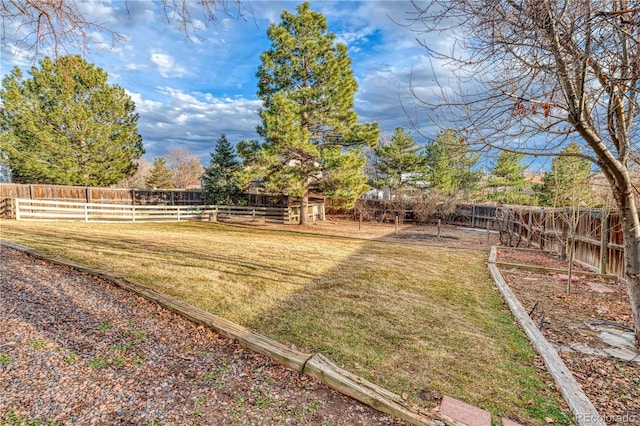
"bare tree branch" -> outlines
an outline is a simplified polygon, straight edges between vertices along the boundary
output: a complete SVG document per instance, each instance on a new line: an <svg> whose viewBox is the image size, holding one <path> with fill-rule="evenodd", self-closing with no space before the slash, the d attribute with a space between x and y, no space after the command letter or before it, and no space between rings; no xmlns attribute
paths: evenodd
<svg viewBox="0 0 640 426"><path fill-rule="evenodd" d="M637 160L640 144L638 93L640 89L640 0L459 0L455 1L435 0L424 7L414 3L413 27L431 59L457 77L457 85L441 87L441 96L427 99L417 97L427 112L438 119L442 128L464 129L471 141L485 146L538 156L557 155L572 140L580 140L587 150L582 154L576 154L597 164L609 183L618 208L623 216L627 283L629 287L637 341L640 347L640 222L637 205L639 194L631 178L630 165ZM429 38L435 34L449 37L448 49L436 49Z"/></svg>
<svg viewBox="0 0 640 426"><path fill-rule="evenodd" d="M44 52L53 56L67 54L72 49L78 49L85 52L89 50L92 42L96 41L97 35L107 36L113 46L127 41L125 37L112 29L106 24L89 19L82 5L86 3L82 0L0 0L0 16L2 23L2 40L13 39L19 46L27 49L32 57L36 58ZM199 23L206 25L218 22L220 15L227 16L244 17L252 14L249 4L240 0L158 0L162 5L165 17L168 22L177 22L185 35L189 37L201 30ZM129 2L125 1L126 12L132 17Z"/></svg>

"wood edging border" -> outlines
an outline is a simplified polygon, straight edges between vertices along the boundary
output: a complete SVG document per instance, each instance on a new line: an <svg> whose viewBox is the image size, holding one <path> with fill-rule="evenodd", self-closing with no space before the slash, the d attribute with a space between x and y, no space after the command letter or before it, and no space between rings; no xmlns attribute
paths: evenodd
<svg viewBox="0 0 640 426"><path fill-rule="evenodd" d="M551 268L532 265L528 265L515 263L491 261L489 262L494 264L500 268L519 269L533 271L546 272L561 273L566 274L567 270L559 268ZM600 277L608 279L617 280L620 278L616 275L606 274L601 274L596 272L584 271L579 271L573 270L572 274L576 276L595 277Z"/></svg>
<svg viewBox="0 0 640 426"><path fill-rule="evenodd" d="M26 246L0 240L0 245L22 252L36 258L56 264L73 268L105 280L117 286L147 299L193 322L206 326L226 337L237 341L242 345L258 353L265 355L287 368L315 378L329 387L377 410L404 420L416 426L438 426L443 424L453 426L460 425L437 414L411 406L399 396L371 382L337 366L322 354L309 354L298 351L240 325L197 308L175 298L115 274L62 258L45 254Z"/></svg>
<svg viewBox="0 0 640 426"><path fill-rule="evenodd" d="M523 329L537 352L541 355L548 370L572 412L577 425L591 425L606 426L606 424L560 357L551 344L547 341L503 278L498 268L499 263L496 262L497 246L492 246L489 257L489 272L515 318Z"/></svg>

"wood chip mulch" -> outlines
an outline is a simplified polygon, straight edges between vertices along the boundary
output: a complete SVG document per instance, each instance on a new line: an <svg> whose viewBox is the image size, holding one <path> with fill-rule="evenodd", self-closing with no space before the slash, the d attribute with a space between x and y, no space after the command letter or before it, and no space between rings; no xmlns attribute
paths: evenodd
<svg viewBox="0 0 640 426"><path fill-rule="evenodd" d="M278 424L343 425L399 425L403 422L376 411L334 391L313 379L286 369L263 356L252 352L204 327L196 325L140 297L131 294L105 281L69 268L45 262L9 248L0 247L0 424L97 425L133 424L158 425Z"/></svg>
<svg viewBox="0 0 640 426"><path fill-rule="evenodd" d="M501 273L527 311L533 311L530 316L538 325L542 324L543 335L556 349L563 360L606 423L612 425L640 425L640 362L625 360L610 356L586 354L571 348L576 345L603 350L611 347L599 338L602 329L593 324L613 324L614 329L625 331L632 326L631 310L626 288L620 281L591 276L577 276L572 281L571 294L567 295L567 276L556 272L536 272L513 269L501 269ZM498 261L556 268L567 268L567 262L548 253L499 248ZM607 292L593 290L606 287Z"/></svg>

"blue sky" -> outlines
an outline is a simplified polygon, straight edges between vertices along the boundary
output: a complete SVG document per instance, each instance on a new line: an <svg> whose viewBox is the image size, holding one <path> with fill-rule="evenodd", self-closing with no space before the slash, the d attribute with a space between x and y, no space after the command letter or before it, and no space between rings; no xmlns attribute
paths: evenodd
<svg viewBox="0 0 640 426"><path fill-rule="evenodd" d="M127 1L105 1L78 3L89 20L99 22L123 35L126 42L112 46L106 34L95 34L90 51L82 53L87 60L102 68L109 74L110 82L126 89L136 104L136 111L140 114L139 131L143 138L147 160L164 155L170 148L181 148L194 152L206 167L217 139L224 133L234 143L244 139L257 139L255 128L260 122L258 113L261 103L256 95L257 83L256 73L260 64L260 54L271 46L265 32L271 23L278 23L283 9L293 11L299 2L279 1L252 1L245 4L254 12L245 15L245 19L220 14L218 23L204 25L196 11L194 23L198 31L188 39L176 22L169 22L158 2L131 0ZM337 40L347 45L354 73L359 85L355 100L355 107L361 121L377 121L383 134L389 137L397 126L411 127L411 119L418 119L424 135L435 137L437 130L430 128L429 120L415 109L415 99L407 93L411 82L414 90L424 96L437 91L429 62L412 29L405 25L414 7L408 1L311 1L311 8L324 14L331 32L335 32ZM16 28L7 28L2 45L1 72L4 76L15 65L28 69L34 61L17 41ZM432 43L446 43L446 40L436 39Z"/></svg>

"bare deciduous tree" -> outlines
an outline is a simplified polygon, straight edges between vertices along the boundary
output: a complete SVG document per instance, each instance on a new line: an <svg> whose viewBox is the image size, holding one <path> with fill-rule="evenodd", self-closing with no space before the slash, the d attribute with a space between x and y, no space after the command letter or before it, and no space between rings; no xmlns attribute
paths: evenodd
<svg viewBox="0 0 640 426"><path fill-rule="evenodd" d="M200 179L204 171L203 167L195 155L190 151L180 148L176 148L172 149L169 149L166 155L167 165L173 173L173 177L176 188L180 189L193 188L200 188Z"/></svg>
<svg viewBox="0 0 640 426"><path fill-rule="evenodd" d="M150 173L152 168L152 164L144 158L140 158L136 160L137 168L135 174L123 180L119 185L124 188L130 188L134 189L139 188L145 188L145 183Z"/></svg>
<svg viewBox="0 0 640 426"><path fill-rule="evenodd" d="M436 0L423 7L416 3L413 28L425 35L444 32L450 37L444 49L441 36L438 44L423 43L434 63L452 70L456 77L456 87L440 84L441 94L437 101L420 99L435 116L445 118L447 127L465 128L471 140L492 147L537 156L557 156L573 137L579 137L586 148L581 154L572 154L589 160L599 167L610 185L623 221L626 266L625 275L634 321L636 342L640 347L640 223L636 201L640 196L630 174L630 166L638 155L640 136L638 127L640 75L640 2L636 0L536 0L473 0L443 1Z"/></svg>
<svg viewBox="0 0 640 426"><path fill-rule="evenodd" d="M25 47L35 58L43 50L54 56L68 53L70 46L86 52L97 34L107 35L113 44L123 42L126 38L107 26L88 17L86 3L78 0L0 0L0 15L2 22L2 40L14 36L17 43ZM199 29L195 22L216 22L220 14L227 16L235 15L242 16L247 12L251 13L246 3L239 0L159 0L163 8L164 16L168 22L178 22L182 30L188 35ZM124 2L130 16L129 1ZM15 33L8 34L9 29L15 29Z"/></svg>

